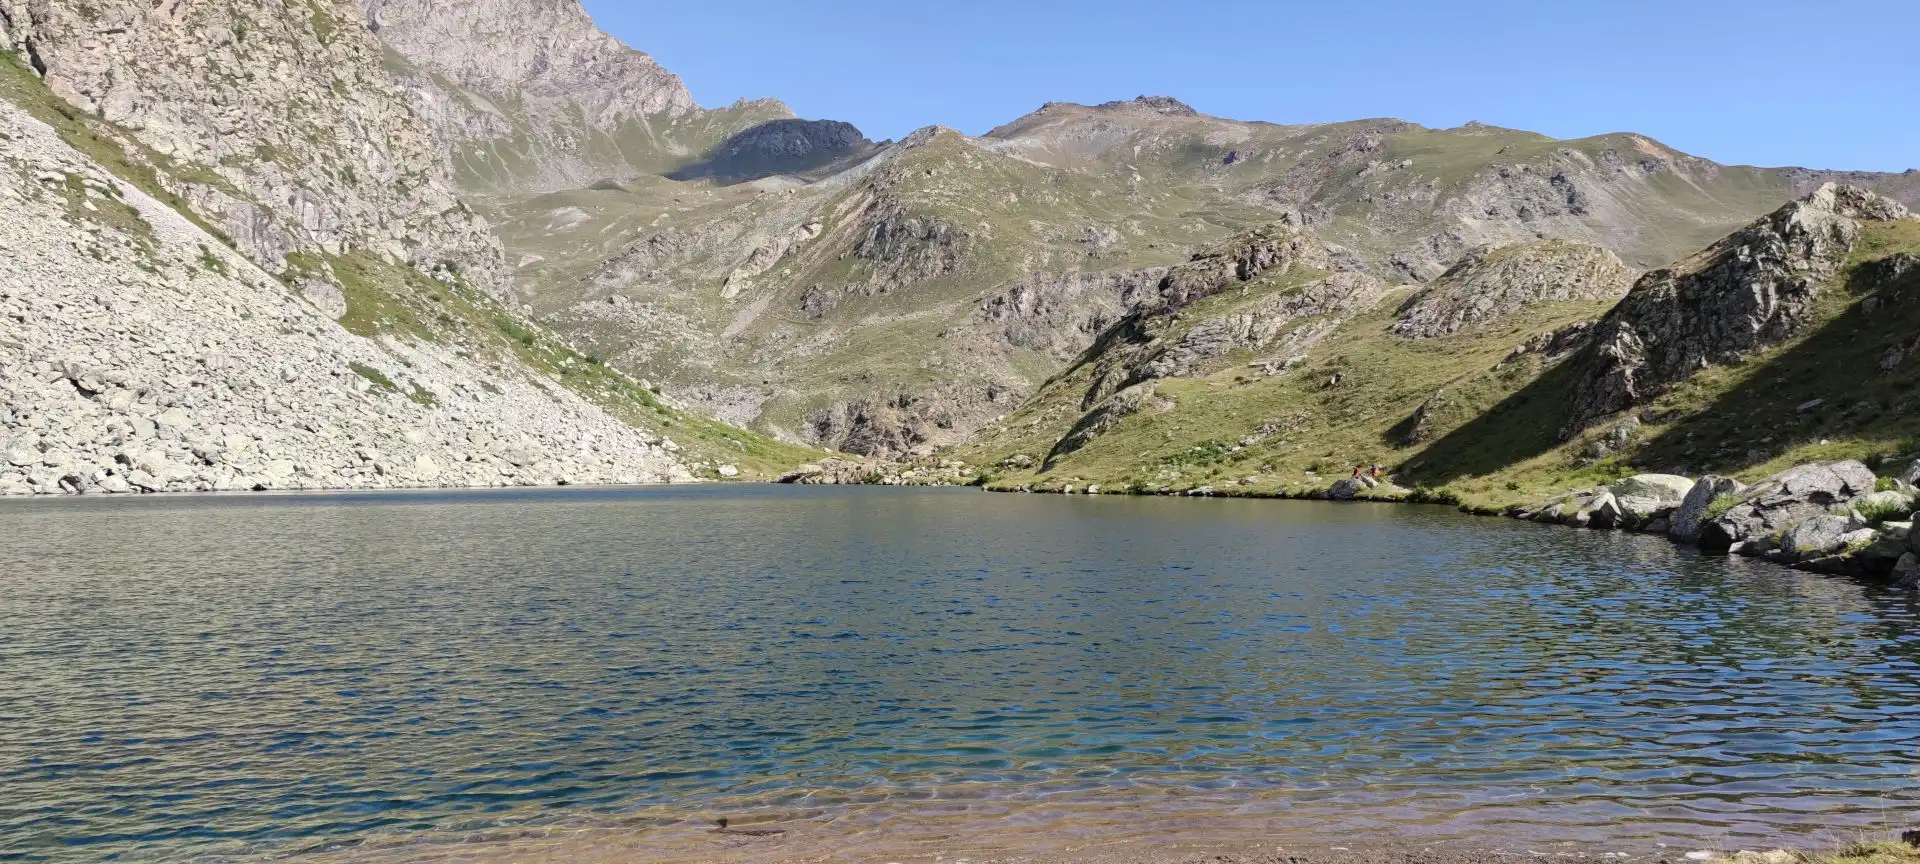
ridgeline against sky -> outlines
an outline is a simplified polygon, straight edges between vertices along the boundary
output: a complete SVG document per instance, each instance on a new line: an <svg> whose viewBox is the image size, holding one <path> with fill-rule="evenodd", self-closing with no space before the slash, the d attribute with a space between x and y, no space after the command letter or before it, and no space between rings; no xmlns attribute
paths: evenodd
<svg viewBox="0 0 1920 864"><path fill-rule="evenodd" d="M1346 3L1203 0L1177 4L1130 0L1008 0L912 4L851 0L824 7L781 0L673 4L586 0L601 26L683 75L702 105L772 95L787 101L802 116L849 120L875 138L897 138L920 126L942 123L976 135L1055 99L1090 104L1147 93L1169 93L1214 116L1291 124L1394 116L1442 129L1473 120L1567 138L1633 130L1722 163L1897 171L1920 167L1920 75L1912 74L1911 34L1920 29L1920 5L1904 0L1833 0L1812 9L1793 0L1602 0L1577 4L1469 0L1362 0Z"/></svg>

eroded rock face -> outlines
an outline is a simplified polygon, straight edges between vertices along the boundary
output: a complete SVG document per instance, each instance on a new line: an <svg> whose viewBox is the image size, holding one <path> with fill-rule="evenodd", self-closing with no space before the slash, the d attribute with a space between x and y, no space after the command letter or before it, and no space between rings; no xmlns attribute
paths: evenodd
<svg viewBox="0 0 1920 864"><path fill-rule="evenodd" d="M369 249L428 268L447 264L499 297L507 290L502 253L489 227L455 197L438 141L382 67L382 50L349 0L259 0L243 3L155 2L144 0L0 0L0 14L15 24L10 37L34 57L54 94L129 131L145 145L176 162L200 167L176 190L262 264L277 272L292 251Z"/></svg>
<svg viewBox="0 0 1920 864"><path fill-rule="evenodd" d="M1860 232L1859 220L1908 218L1906 207L1861 189L1829 184L1673 267L1647 274L1602 322L1587 355L1570 422L1562 434L1571 438L1594 419L1643 403L1704 366L1728 362L1796 335L1808 320L1820 289L1838 273Z"/></svg>
<svg viewBox="0 0 1920 864"><path fill-rule="evenodd" d="M1529 307L1543 303L1582 300L1614 300L1626 295L1632 284L1633 274L1613 253L1593 245L1561 240L1544 240L1502 247L1485 246L1475 249L1404 305L1394 331L1403 337L1418 339L1435 338L1483 329Z"/></svg>
<svg viewBox="0 0 1920 864"><path fill-rule="evenodd" d="M1270 272L1283 273L1296 265L1330 271L1337 269L1334 252L1311 235L1284 221L1243 232L1171 269L1159 284L1157 301L1144 311L1160 314L1173 312L1218 293L1231 286L1248 282Z"/></svg>
<svg viewBox="0 0 1920 864"><path fill-rule="evenodd" d="M901 392L863 396L816 411L811 418L810 440L843 452L879 458L928 453L936 446L945 444L961 419L972 415L967 396L951 388L935 388L916 392Z"/></svg>
<svg viewBox="0 0 1920 864"><path fill-rule="evenodd" d="M1093 344L1096 337L1130 309L1155 291L1167 268L1109 273L1085 273L1074 271L1056 274L1037 274L1013 283L981 303L973 322L995 340L1011 346L1040 352L1058 361L1067 362Z"/></svg>
<svg viewBox="0 0 1920 864"><path fill-rule="evenodd" d="M1346 272L1335 251L1304 231L1282 222L1245 232L1169 270L1152 293L1146 296L1118 323L1105 334L1094 362L1097 374L1082 404L1089 409L1115 392L1149 380L1195 374L1236 347L1263 348L1280 336L1290 323L1303 317L1347 315L1371 306L1385 290L1382 283L1362 273ZM1191 328L1176 328L1175 315L1192 304L1260 278L1284 276L1297 267L1330 272L1326 278L1307 283L1294 291L1277 293L1223 317L1206 320Z"/></svg>

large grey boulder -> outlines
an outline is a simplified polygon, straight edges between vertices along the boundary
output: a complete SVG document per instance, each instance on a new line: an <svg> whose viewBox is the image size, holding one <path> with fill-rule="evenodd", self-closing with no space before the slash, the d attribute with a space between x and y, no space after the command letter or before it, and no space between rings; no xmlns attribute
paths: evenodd
<svg viewBox="0 0 1920 864"><path fill-rule="evenodd" d="M1849 518L1830 514L1825 514L1809 518L1787 531L1778 550L1785 555L1797 560L1821 556L1837 551L1846 544L1849 533L1857 529Z"/></svg>
<svg viewBox="0 0 1920 864"><path fill-rule="evenodd" d="M1905 516L1913 512L1915 499L1912 494L1898 490L1885 490L1863 496L1849 503L1853 508L1865 513L1877 512L1890 513L1896 516Z"/></svg>
<svg viewBox="0 0 1920 864"><path fill-rule="evenodd" d="M1577 526L1605 530L1617 527L1622 514L1612 493L1603 489L1579 512L1574 515L1571 523Z"/></svg>
<svg viewBox="0 0 1920 864"><path fill-rule="evenodd" d="M1912 588L1920 585L1920 553L1908 551L1899 558L1892 569L1891 576L1895 583L1901 587Z"/></svg>
<svg viewBox="0 0 1920 864"><path fill-rule="evenodd" d="M1676 475L1660 474L1642 474L1619 481L1608 487L1625 526L1638 527L1658 517L1667 516L1679 508L1696 483L1692 479Z"/></svg>
<svg viewBox="0 0 1920 864"><path fill-rule="evenodd" d="M1336 500L1353 500L1362 491L1368 487L1357 477L1347 477L1333 484L1327 494L1329 499Z"/></svg>
<svg viewBox="0 0 1920 864"><path fill-rule="evenodd" d="M1676 541L1689 544L1699 542L1702 524L1711 505L1723 495L1737 494L1745 487L1736 480L1715 475L1707 475L1696 481L1670 519L1669 536Z"/></svg>
<svg viewBox="0 0 1920 864"><path fill-rule="evenodd" d="M1701 527L1700 543L1703 548L1715 550L1756 551L1739 545L1785 533L1815 516L1828 515L1829 508L1873 493L1877 481L1873 473L1859 462L1849 460L1832 463L1812 463L1791 468L1763 481L1744 493L1741 503Z"/></svg>

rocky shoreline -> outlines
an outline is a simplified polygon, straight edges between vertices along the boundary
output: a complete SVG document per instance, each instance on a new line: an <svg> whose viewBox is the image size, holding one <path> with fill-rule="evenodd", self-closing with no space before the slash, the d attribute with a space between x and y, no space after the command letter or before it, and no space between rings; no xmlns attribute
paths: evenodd
<svg viewBox="0 0 1920 864"><path fill-rule="evenodd" d="M1664 535L1681 544L1698 546L1703 551L1743 555L1813 572L1890 580L1903 587L1920 587L1920 538L1912 530L1920 462L1898 478L1882 478L1857 460L1797 465L1748 487L1731 478L1708 475L1697 479L1661 474L1636 475L1606 486L1565 493L1541 505L1509 507L1504 514L1516 519L1588 528Z"/></svg>
<svg viewBox="0 0 1920 864"><path fill-rule="evenodd" d="M1711 474L1696 478L1654 473L1633 475L1606 485L1565 492L1536 505L1513 505L1498 511L1461 507L1465 512L1588 529L1660 535L1707 552L1755 557L1801 570L1891 582L1906 589L1920 587L1920 535L1911 530L1920 499L1920 460L1897 477L1881 477L1858 460L1800 464L1749 486L1733 478ZM1399 487L1389 479L1346 477L1325 488L1268 490L1203 487L1185 490L1123 488L1070 482L1057 486L993 487L963 462L943 458L891 464L829 459L790 471L776 482L802 485L980 486L991 491L1012 493L1153 495L1168 497L1223 497L1406 503L1460 504L1448 494Z"/></svg>

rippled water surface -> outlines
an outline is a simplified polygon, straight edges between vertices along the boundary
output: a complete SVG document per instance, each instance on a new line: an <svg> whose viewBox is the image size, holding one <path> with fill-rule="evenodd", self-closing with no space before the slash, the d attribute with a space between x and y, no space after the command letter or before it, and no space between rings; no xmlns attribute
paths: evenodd
<svg viewBox="0 0 1920 864"><path fill-rule="evenodd" d="M1920 797L1920 629L1911 597L1763 565L1700 557L1651 540L1464 517L1442 509L1306 503L1006 496L959 490L699 488L672 490L9 502L0 517L0 860L180 859L354 844L406 858L493 826L594 825L640 837L727 813L855 838L893 826L1035 826L1081 834L1178 825L1436 838L1739 843L1900 823Z"/></svg>

